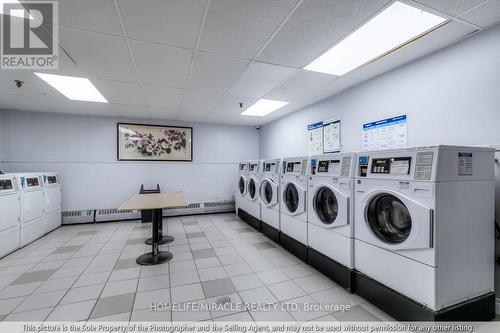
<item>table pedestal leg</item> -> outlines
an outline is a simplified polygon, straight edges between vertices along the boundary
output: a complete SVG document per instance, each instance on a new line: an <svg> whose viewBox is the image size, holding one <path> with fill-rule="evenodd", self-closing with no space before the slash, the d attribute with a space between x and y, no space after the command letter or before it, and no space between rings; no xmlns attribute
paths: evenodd
<svg viewBox="0 0 500 333"><path fill-rule="evenodd" d="M152 252L142 255L136 259L136 262L141 265L155 265L170 261L173 257L172 253L165 251L160 251L159 247L160 235L159 227L159 223L162 223L162 209L157 209L153 211L152 240Z"/></svg>
<svg viewBox="0 0 500 333"><path fill-rule="evenodd" d="M159 232L159 244L161 245L170 243L174 241L175 240L173 236L169 236L167 235L163 236L163 224L161 221L158 226ZM152 245L152 238L150 238L145 240L145 244L150 245Z"/></svg>

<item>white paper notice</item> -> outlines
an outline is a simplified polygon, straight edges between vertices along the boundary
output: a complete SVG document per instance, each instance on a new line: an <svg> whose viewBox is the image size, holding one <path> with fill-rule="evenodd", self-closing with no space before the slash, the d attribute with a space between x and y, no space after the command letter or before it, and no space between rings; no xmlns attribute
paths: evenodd
<svg viewBox="0 0 500 333"><path fill-rule="evenodd" d="M309 155L313 155L322 154L323 152L323 122L320 122L308 125L308 141Z"/></svg>
<svg viewBox="0 0 500 333"><path fill-rule="evenodd" d="M341 137L340 136L340 120L330 120L323 122L323 153L329 153L340 152Z"/></svg>
<svg viewBox="0 0 500 333"><path fill-rule="evenodd" d="M364 124L363 127L363 135L362 150L379 150L384 149L407 148L407 119L406 115L394 117Z"/></svg>

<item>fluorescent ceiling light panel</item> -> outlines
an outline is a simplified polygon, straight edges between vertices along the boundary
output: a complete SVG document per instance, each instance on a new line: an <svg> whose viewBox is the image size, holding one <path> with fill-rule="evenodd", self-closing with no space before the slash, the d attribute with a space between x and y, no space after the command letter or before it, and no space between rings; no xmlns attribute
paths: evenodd
<svg viewBox="0 0 500 333"><path fill-rule="evenodd" d="M91 82L86 78L40 73L33 73L49 84L69 99L73 100L106 103L107 101Z"/></svg>
<svg viewBox="0 0 500 333"><path fill-rule="evenodd" d="M4 15L4 11L3 13L5 3L6 4L15 4L20 6L21 5L18 0L0 0L0 15ZM22 18L24 19L26 10L20 9L19 10L15 10L11 11L10 16ZM29 19L33 19L34 18L30 15L29 14Z"/></svg>
<svg viewBox="0 0 500 333"><path fill-rule="evenodd" d="M443 23L446 19L400 2L395 2L343 40L315 60L303 69L340 76L408 42Z"/></svg>
<svg viewBox="0 0 500 333"><path fill-rule="evenodd" d="M286 102L266 99L261 99L257 101L257 102L241 113L241 115L250 116L256 116L263 117L290 103Z"/></svg>

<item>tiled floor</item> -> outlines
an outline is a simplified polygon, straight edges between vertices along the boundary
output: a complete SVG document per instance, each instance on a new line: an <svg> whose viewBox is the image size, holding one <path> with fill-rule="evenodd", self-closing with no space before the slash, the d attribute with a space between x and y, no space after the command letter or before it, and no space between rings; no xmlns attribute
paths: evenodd
<svg viewBox="0 0 500 333"><path fill-rule="evenodd" d="M357 296L349 293L260 234L249 227L234 214L218 214L164 219L164 230L175 238L174 242L162 248L173 252L174 258L170 263L154 266L138 266L134 258L150 250L143 241L151 235L150 226L134 222L65 226L0 260L0 321L83 321L87 320L118 321L199 321L203 320L226 321L367 321L392 320L389 316ZM326 311L314 308L315 304L352 305L351 311L340 312L333 309ZM151 310L151 303L160 303L156 311ZM247 308L235 306L244 303L251 305ZM213 303L230 305L207 307Z"/></svg>

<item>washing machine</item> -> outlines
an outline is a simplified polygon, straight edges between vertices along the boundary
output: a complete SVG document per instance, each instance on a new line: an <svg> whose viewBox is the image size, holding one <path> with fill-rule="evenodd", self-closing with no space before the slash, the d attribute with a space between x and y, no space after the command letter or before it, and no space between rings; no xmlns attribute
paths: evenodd
<svg viewBox="0 0 500 333"><path fill-rule="evenodd" d="M307 261L307 172L309 157L300 157L298 158L284 158L282 162L282 170L280 186L281 199L280 210L280 243L283 247L303 261Z"/></svg>
<svg viewBox="0 0 500 333"><path fill-rule="evenodd" d="M0 211L2 212L2 216L0 219L0 258L16 250L20 247L20 229L21 207L21 200L18 186L13 175L7 174L0 174Z"/></svg>
<svg viewBox="0 0 500 333"><path fill-rule="evenodd" d="M43 186L45 203L44 210L44 222L45 234L61 226L61 222L62 218L61 213L61 185L59 175L56 173L45 173L42 175L43 181Z"/></svg>
<svg viewBox="0 0 500 333"><path fill-rule="evenodd" d="M261 223L260 221L261 217L261 207L259 197L259 190L262 167L262 160L254 160L248 161L247 178L247 190L244 198L246 199L246 209L243 218L249 225L259 231L260 231Z"/></svg>
<svg viewBox="0 0 500 333"><path fill-rule="evenodd" d="M261 206L261 232L269 238L277 242L279 241L280 227L280 212L279 208L280 202L280 181L281 159L271 159L262 161L262 175L259 189L259 193Z"/></svg>
<svg viewBox="0 0 500 333"><path fill-rule="evenodd" d="M355 188L355 244L356 292L398 320L447 320L488 320L495 317L494 280L494 149L447 146L434 146L398 150L363 153L359 154Z"/></svg>
<svg viewBox="0 0 500 333"><path fill-rule="evenodd" d="M23 247L42 236L46 233L44 209L46 204L45 202L42 175L40 174L29 173L23 174L19 173L14 175L20 190L21 208L20 239L20 246Z"/></svg>
<svg viewBox="0 0 500 333"><path fill-rule="evenodd" d="M354 278L354 222L353 218L354 180L357 157L356 153L340 153L334 154L311 156L309 171L307 203L307 222L308 263L315 268L345 288L352 290Z"/></svg>
<svg viewBox="0 0 500 333"><path fill-rule="evenodd" d="M247 172L248 164L245 160L245 162L239 162L238 176L236 184L235 195L235 209L237 214L240 215L239 209L246 210L246 204L245 206L246 201L245 197L247 190Z"/></svg>

